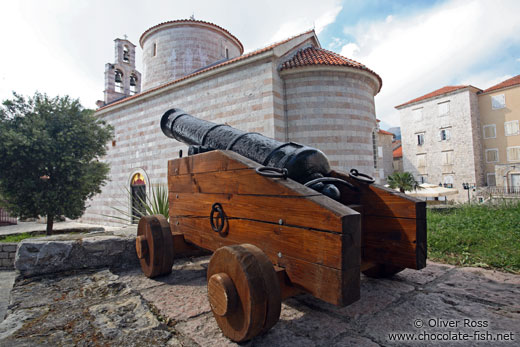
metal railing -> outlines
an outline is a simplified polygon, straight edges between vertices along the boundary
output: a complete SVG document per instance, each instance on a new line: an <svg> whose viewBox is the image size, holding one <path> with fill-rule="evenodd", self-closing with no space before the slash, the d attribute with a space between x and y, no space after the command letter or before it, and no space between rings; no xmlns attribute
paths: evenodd
<svg viewBox="0 0 520 347"><path fill-rule="evenodd" d="M496 195L505 196L519 196L520 198L520 187L514 186L516 187L489 187L488 190L490 194L496 196Z"/></svg>
<svg viewBox="0 0 520 347"><path fill-rule="evenodd" d="M17 219L16 217L12 217L7 211L1 208L0 209L0 225L6 225L17 224Z"/></svg>

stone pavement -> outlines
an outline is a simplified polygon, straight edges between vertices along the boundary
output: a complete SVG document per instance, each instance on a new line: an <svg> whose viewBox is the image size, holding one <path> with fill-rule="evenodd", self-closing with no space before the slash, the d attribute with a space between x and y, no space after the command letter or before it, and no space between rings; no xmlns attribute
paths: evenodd
<svg viewBox="0 0 520 347"><path fill-rule="evenodd" d="M280 321L266 334L243 345L250 346L404 346L413 345L502 346L518 345L520 338L520 276L475 268L459 268L430 262L422 271L405 270L391 279L377 280L362 277L361 300L349 306L340 308L325 303L305 294L284 301ZM143 346L228 346L237 345L222 336L212 316L206 296L205 274L209 257L176 260L173 271L170 275L155 279L146 279L138 268L123 270L87 270L48 275L17 280L12 291L8 315L0 325L0 346L80 345ZM410 333L427 341L391 341L392 333ZM468 342L454 342L455 335L468 334ZM502 342L488 340L497 337L499 333L510 341Z"/></svg>

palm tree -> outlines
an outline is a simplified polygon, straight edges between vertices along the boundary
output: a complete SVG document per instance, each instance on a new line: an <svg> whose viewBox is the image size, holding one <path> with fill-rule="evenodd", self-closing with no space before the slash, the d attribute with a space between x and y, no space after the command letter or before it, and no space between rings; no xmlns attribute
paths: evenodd
<svg viewBox="0 0 520 347"><path fill-rule="evenodd" d="M413 175L409 172L394 172L393 174L388 176L387 181L391 189L399 188L400 192L403 193L406 191L416 190L419 188L419 184L415 179Z"/></svg>

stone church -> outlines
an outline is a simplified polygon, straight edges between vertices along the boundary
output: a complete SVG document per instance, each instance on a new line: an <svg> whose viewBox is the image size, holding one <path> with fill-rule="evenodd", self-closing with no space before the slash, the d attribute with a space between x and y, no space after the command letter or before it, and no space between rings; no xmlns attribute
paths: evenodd
<svg viewBox="0 0 520 347"><path fill-rule="evenodd" d="M244 54L243 44L226 29L208 22L190 19L169 21L149 28L140 37L139 44L143 51L143 75L135 69L135 45L125 39L115 39L115 62L106 64L104 100L99 102L96 116L114 126L115 135L104 160L111 165L110 180L100 193L90 203L81 221L95 223L111 223L106 215L120 215L112 207L131 211L132 200L127 192L141 196L151 193L151 186L166 185L167 161L178 157L181 149L186 153L186 146L163 135L160 126L161 116L170 108L180 108L197 117L217 123L225 123L245 131L258 132L280 141L291 141L318 148L327 154L332 168L347 171L352 168L377 177L377 123L375 115L374 96L380 91L382 84L380 76L362 64L322 48L313 29L272 45Z"/></svg>

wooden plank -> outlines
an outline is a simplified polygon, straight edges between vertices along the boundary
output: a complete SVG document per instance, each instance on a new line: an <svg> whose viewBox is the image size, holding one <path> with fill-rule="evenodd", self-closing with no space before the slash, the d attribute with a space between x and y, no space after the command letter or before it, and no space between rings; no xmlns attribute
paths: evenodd
<svg viewBox="0 0 520 347"><path fill-rule="evenodd" d="M343 186L339 187L342 194L342 203L347 205L354 204L363 204L364 214L369 215L406 218L418 219L416 218L426 218L425 206L425 202L415 198L406 195L391 189L374 184L368 185L351 178L346 174L341 172L333 171L330 176L343 179L349 182L358 188L360 192L355 192L350 189Z"/></svg>
<svg viewBox="0 0 520 347"><path fill-rule="evenodd" d="M288 179L269 179L255 173L253 169L259 165L231 152L213 151L199 155L197 162L189 159L171 161L169 165L169 184L170 222L172 231L183 234L186 242L214 251L222 246L245 243L250 243L262 249L274 265L285 268L288 280L297 288L303 290L327 302L337 305L345 305L359 299L359 286L361 255L361 238L360 233L361 215L350 208ZM227 218L227 223L222 233L213 232L208 221L212 205L217 202L221 204Z"/></svg>
<svg viewBox="0 0 520 347"><path fill-rule="evenodd" d="M231 194L252 195L299 196L317 196L321 194L296 182L289 180L268 178L260 175L253 169L240 169L218 172L210 172L180 175L170 175L168 181L168 188L170 192L177 193L224 193Z"/></svg>
<svg viewBox="0 0 520 347"><path fill-rule="evenodd" d="M254 229L250 226L258 223L252 222L247 226L241 221L230 221L230 229L235 230L229 233L227 237L223 237L208 228L209 222L203 218L180 218L170 222L172 230L183 233L186 240L207 249L214 251L219 248L225 246L244 243L250 243L260 248L269 258L274 265L285 268L290 281L297 288L305 291L320 299L335 305L346 305L359 299L359 283L360 271L359 267L345 270L338 269L300 259L299 257L304 251L304 247L300 253L295 254L276 246L277 242L273 241L275 247L271 247L267 239L271 237L254 237L247 233ZM333 253L335 249L329 249L329 252Z"/></svg>
<svg viewBox="0 0 520 347"><path fill-rule="evenodd" d="M320 265L341 269L342 265L342 250L341 235L313 231L297 228L237 219L229 220L226 237L222 237L211 229L209 218L171 217L170 221L172 229L180 230L184 235L185 239L199 246L213 251L222 246L232 244L250 243L259 247L275 261L277 257L287 255Z"/></svg>
<svg viewBox="0 0 520 347"><path fill-rule="evenodd" d="M298 288L300 288L319 299L337 306L346 306L360 299L360 272L359 268L344 271L321 266L290 257L285 257L280 259L276 265L284 268L292 283Z"/></svg>
<svg viewBox="0 0 520 347"><path fill-rule="evenodd" d="M359 189L358 193L344 187L340 188L342 195L342 202L363 213L362 230L362 263L381 263L415 269L420 269L426 266L426 213L425 202L390 189L373 184L369 185L361 183L340 172L333 172L331 176L344 179L355 185ZM356 208L354 204L360 204L363 208Z"/></svg>
<svg viewBox="0 0 520 347"><path fill-rule="evenodd" d="M180 175L192 173L213 172L242 169L246 169L260 165L246 158L229 151L212 151L204 153L185 157L171 160L168 161L168 169L169 175Z"/></svg>
<svg viewBox="0 0 520 347"><path fill-rule="evenodd" d="M316 203L316 201L322 201L324 206L335 201L323 196L307 198L303 197L277 197L271 196L257 197L227 194L169 193L169 217L190 216L209 217L213 204L219 202L222 206L224 211L228 218L237 218L261 221L271 223L279 224L281 220L284 225L296 227L326 231L336 233L342 233L341 218L346 215L358 215L358 213L345 206L339 205L343 211L340 215L338 211L332 211Z"/></svg>
<svg viewBox="0 0 520 347"><path fill-rule="evenodd" d="M423 267L417 258L416 248L417 242L416 231L417 227L416 220L410 219L396 218L376 217L372 216L363 219L363 235L362 256L363 260L378 263L392 264L396 266L415 269Z"/></svg>
<svg viewBox="0 0 520 347"><path fill-rule="evenodd" d="M281 295L282 301L290 297L304 293L304 291L294 286L290 280L285 269L274 265L275 270L279 283L281 291Z"/></svg>
<svg viewBox="0 0 520 347"><path fill-rule="evenodd" d="M172 232L173 244L174 258L178 258L190 256L201 256L209 253L205 250L197 247L192 244L186 242L185 237L184 239L184 234L176 232Z"/></svg>

